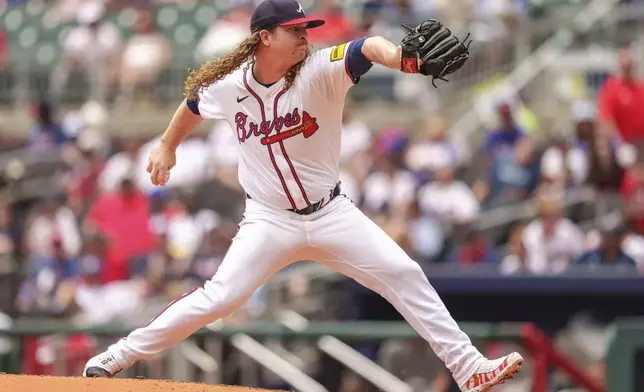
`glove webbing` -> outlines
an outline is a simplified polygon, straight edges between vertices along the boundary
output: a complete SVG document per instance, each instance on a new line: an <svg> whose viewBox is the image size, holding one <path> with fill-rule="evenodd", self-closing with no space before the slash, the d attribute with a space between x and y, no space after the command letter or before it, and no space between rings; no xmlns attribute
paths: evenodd
<svg viewBox="0 0 644 392"><path fill-rule="evenodd" d="M469 56L469 54L467 53L463 53L455 58L451 60L450 60L445 64L444 69L449 69L450 65L465 58ZM468 33L462 43L468 51L469 53L469 47L472 42L471 38L468 43L468 39L470 38L470 33ZM442 80L446 82L450 81L442 77L443 74L442 74L436 77L432 76L432 84L436 89L437 87L434 81L437 79Z"/></svg>

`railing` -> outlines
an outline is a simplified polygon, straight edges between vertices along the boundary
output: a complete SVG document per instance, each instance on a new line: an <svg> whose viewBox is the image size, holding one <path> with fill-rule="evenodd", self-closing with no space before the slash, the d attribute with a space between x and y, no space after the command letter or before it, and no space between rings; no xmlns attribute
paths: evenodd
<svg viewBox="0 0 644 392"><path fill-rule="evenodd" d="M332 336L340 340L356 342L389 339L417 339L419 335L405 323L395 322L353 322L347 323L331 322L310 323L296 331L279 323L267 323L247 325L242 327L227 327L217 323L204 327L190 337L206 340L205 346L220 345L222 339L229 341L233 346L261 365L267 368L302 391L323 391L317 383L284 358L280 361L274 352L258 341L264 339L276 339L285 340L294 339L315 341L325 336ZM100 326L84 328L73 327L64 322L26 321L15 321L11 327L0 330L0 336L10 337L14 343L8 360L4 363L6 367L2 372L19 373L21 348L18 342L23 338L29 338L33 345L33 337L54 335L59 337L85 335L108 338L110 342L116 338L127 335L132 329L121 326ZM199 364L207 377L201 380L220 380L222 368L225 364L220 346L206 351L201 350L192 352L189 359L192 364ZM465 327L472 338L483 340L492 339L497 340L520 341L520 326L507 325L501 326L478 324L472 324ZM182 371L184 360L180 355L184 350L183 346L188 340L161 355L168 356L172 364L167 367L171 372L168 376L176 380L186 380L190 372ZM59 349L60 356L54 367L62 374L66 374L64 351ZM323 341L320 346L333 352L337 345L330 346ZM154 365L153 360L136 366L150 367ZM243 378L253 387L255 381L247 376ZM135 376L129 369L122 374ZM252 369L244 374L252 374ZM215 368L213 361L217 364Z"/></svg>
<svg viewBox="0 0 644 392"><path fill-rule="evenodd" d="M191 341L184 341L179 346L181 354L192 364L196 366L199 370L205 374L205 378L204 381L212 383L216 382L216 378L213 376L220 370L219 365L214 358Z"/></svg>
<svg viewBox="0 0 644 392"><path fill-rule="evenodd" d="M317 344L320 350L324 352L371 383L384 392L411 392L412 390L410 386L350 346L333 336L329 335L324 335L318 339ZM278 317L285 326L295 331L299 331L304 329L311 323L305 317L291 310L278 311Z"/></svg>
<svg viewBox="0 0 644 392"><path fill-rule="evenodd" d="M338 339L329 335L325 335L318 340L318 345L321 350L351 369L359 375L370 381L382 392L412 392L411 386L396 377L357 351Z"/></svg>
<svg viewBox="0 0 644 392"><path fill-rule="evenodd" d="M231 336L231 344L242 352L276 374L280 376L291 385L301 392L328 392L326 388L306 374L271 350L246 334L241 333Z"/></svg>
<svg viewBox="0 0 644 392"><path fill-rule="evenodd" d="M287 378L298 385L298 390L307 391L322 391L326 389L302 373L286 361L277 357L255 340L265 338L318 340L320 347L365 373L369 371L369 364L351 355L352 350L345 350L341 340L356 342L389 339L418 339L419 335L404 322L317 322L308 324L296 331L279 324L259 324L240 327L204 328L196 332L192 337L215 338L231 340L236 347L273 371ZM586 377L579 369L556 350L552 344L546 339L531 325L511 324L496 325L492 324L465 324L461 326L473 340L524 342L532 353L535 370L534 383L542 387L532 389L536 392L545 392L548 374L537 370L547 368L550 363L560 367L579 385L591 392L600 392L604 390ZM123 327L107 327L76 328L63 325L40 323L36 324L26 323L16 323L10 328L0 330L0 334L15 339L27 337L54 335L87 335L117 337L126 335L130 330ZM14 345L11 357L14 362L11 368L3 371L17 372L15 361L19 359L20 346ZM379 376L379 386L393 388L396 381ZM219 359L218 363L222 364L223 360Z"/></svg>

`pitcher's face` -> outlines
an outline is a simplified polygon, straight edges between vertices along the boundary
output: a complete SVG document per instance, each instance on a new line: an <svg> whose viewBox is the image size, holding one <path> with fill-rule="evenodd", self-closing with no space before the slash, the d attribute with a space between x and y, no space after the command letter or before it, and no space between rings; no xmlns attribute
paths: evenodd
<svg viewBox="0 0 644 392"><path fill-rule="evenodd" d="M266 34L262 34L262 41L268 48L271 54L275 58L288 63L289 66L295 65L305 59L310 51L309 46L308 35L306 27L306 22L291 26L277 26Z"/></svg>

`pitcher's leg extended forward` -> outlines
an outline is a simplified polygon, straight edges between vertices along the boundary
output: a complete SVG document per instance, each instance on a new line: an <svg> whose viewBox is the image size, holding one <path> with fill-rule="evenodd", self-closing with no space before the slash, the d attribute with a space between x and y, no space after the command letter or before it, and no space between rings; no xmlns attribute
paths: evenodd
<svg viewBox="0 0 644 392"><path fill-rule="evenodd" d="M491 365L496 366L483 373L498 371L493 378L500 380L499 368L505 368L490 363L472 344L470 339L459 327L446 308L419 265L408 256L387 234L368 218L347 199L340 197L328 206L329 211L312 223L311 236L316 241L313 245L320 249L321 261L326 264L380 294L394 306L414 329L425 339L451 372L457 383L465 390L477 391L480 389L467 389L463 388L473 376ZM517 353L512 359L516 359L518 365L522 365L522 360Z"/></svg>
<svg viewBox="0 0 644 392"><path fill-rule="evenodd" d="M288 228L278 222L270 222L266 219L255 219L250 225L248 213L215 276L201 287L181 297L173 302L145 327L137 329L110 347L106 352L91 359L86 366L84 376L109 377L123 369L131 366L137 361L151 358L186 338L204 326L230 314L245 302L259 286L275 273L288 264L297 244L297 227Z"/></svg>

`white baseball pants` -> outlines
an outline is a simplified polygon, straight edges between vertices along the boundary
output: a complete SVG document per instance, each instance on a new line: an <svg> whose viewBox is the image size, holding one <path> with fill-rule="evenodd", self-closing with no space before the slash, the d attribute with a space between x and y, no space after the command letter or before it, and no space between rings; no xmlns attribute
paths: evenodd
<svg viewBox="0 0 644 392"><path fill-rule="evenodd" d="M175 301L146 327L134 330L128 337L111 346L109 350L123 369L132 366L136 361L148 359L176 344L206 325L230 314L242 304L275 273L289 264L299 260L316 260L351 278L383 296L401 313L409 324L424 338L450 371L459 385L466 381L475 371L483 357L453 319L418 264L409 257L393 240L344 196L338 196L322 209L309 215L299 215L292 212L272 209L252 200L247 200L244 219L216 275L203 286Z"/></svg>

